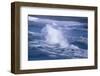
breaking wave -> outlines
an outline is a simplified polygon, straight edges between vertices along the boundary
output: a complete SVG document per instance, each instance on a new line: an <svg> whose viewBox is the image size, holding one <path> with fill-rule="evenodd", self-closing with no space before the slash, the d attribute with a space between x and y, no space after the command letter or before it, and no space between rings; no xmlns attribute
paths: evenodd
<svg viewBox="0 0 100 76"><path fill-rule="evenodd" d="M65 36L67 37L65 39L63 31L58 27L59 28L54 28L58 26L57 25L53 23L54 24L46 24L46 25L43 29L42 27L41 33L38 33L30 31L28 32L29 36L29 49L34 51L35 52L29 51L33 53L31 54L30 55L30 60L43 60L41 59L45 60L46 58L49 59L63 59L61 58L66 59L81 58L87 58L87 44L86 42L88 41L84 40L85 41L77 39L75 41L75 37L71 37L69 38L69 36ZM39 37L42 39L37 39L37 37ZM71 39L69 42L68 38L69 39ZM40 57L42 58L39 58Z"/></svg>

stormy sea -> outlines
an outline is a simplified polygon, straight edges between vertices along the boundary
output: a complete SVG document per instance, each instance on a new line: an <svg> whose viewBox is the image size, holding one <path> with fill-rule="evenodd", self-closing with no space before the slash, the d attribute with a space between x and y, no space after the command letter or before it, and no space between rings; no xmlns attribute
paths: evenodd
<svg viewBox="0 0 100 76"><path fill-rule="evenodd" d="M88 58L88 18L86 17L79 17L63 16L51 16L35 15L28 15L28 59L29 61L34 60L47 60L64 59L79 59Z"/></svg>

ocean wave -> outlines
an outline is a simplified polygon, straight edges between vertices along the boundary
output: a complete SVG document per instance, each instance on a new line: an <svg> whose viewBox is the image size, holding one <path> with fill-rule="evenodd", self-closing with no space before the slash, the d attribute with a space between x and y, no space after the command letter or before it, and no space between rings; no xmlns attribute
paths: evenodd
<svg viewBox="0 0 100 76"><path fill-rule="evenodd" d="M28 31L29 37L28 46L30 50L28 51L33 51L33 55L38 56L40 56L40 52L42 55L42 57L41 55L42 58L45 53L46 57L59 58L87 58L87 37L84 37L76 34L73 36L74 35L70 35L66 34L67 30L64 34L63 32L64 31L60 29L60 26L59 28L55 28L56 26L56 24L50 25L52 24L47 24L43 29L42 27L41 32L38 32Z"/></svg>
<svg viewBox="0 0 100 76"><path fill-rule="evenodd" d="M68 30L66 31L73 30L85 31L87 32L89 30L85 28L81 28L73 27L65 27L61 29L64 30Z"/></svg>
<svg viewBox="0 0 100 76"><path fill-rule="evenodd" d="M58 47L58 45L54 45L46 44L46 43L42 41L40 42L29 42L30 47L34 49L35 48L39 49L37 50L39 51L45 53L43 54L48 54L48 56L56 58L54 57L65 57L66 58L67 57L74 58L78 57L81 58L79 57L84 58L88 57L87 56L87 50L86 49L82 49L77 46L73 44L71 44L67 47L66 48ZM42 44L42 42L43 42L43 43Z"/></svg>
<svg viewBox="0 0 100 76"><path fill-rule="evenodd" d="M34 32L30 31L28 31L28 35L29 34L33 36L41 36L41 33Z"/></svg>

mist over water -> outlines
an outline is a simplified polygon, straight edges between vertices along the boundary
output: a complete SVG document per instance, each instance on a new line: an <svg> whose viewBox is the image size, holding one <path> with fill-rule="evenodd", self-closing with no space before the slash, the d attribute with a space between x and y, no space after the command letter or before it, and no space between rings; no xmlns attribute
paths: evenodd
<svg viewBox="0 0 100 76"><path fill-rule="evenodd" d="M68 43L67 39L65 39L63 34L61 30L60 29L60 28L57 29L56 27L58 26L54 23L52 24L46 24L46 25L42 30L43 33L45 33L45 41L49 44L54 45L58 44L60 47L65 48L63 47L68 47Z"/></svg>
<svg viewBox="0 0 100 76"><path fill-rule="evenodd" d="M88 49L87 36L87 27L86 27L87 25L85 21L86 20L88 19L80 18L76 17L76 18L78 21L60 21L56 19L54 20L55 19L51 19L55 17L51 17L47 16L47 18L41 18L37 17L39 18L32 16L34 17L29 17L28 26L28 60L46 60L63 59L69 59L84 58L88 58L88 52L87 54ZM80 21L81 19L83 22ZM69 19L70 20L70 16ZM60 17L59 19L61 19ZM72 17L71 19L73 19ZM50 19L47 19L48 18Z"/></svg>

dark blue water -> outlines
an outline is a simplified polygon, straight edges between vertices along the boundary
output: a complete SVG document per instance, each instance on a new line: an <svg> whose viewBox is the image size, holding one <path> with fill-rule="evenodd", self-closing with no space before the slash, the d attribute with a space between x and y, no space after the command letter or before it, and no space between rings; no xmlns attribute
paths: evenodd
<svg viewBox="0 0 100 76"><path fill-rule="evenodd" d="M28 60L47 60L64 59L75 59L84 58L88 58L88 30L87 21L88 23L87 19L88 21L87 17L66 17L50 16L28 16L32 18L32 17L39 18L36 20L37 19L30 20L29 18L28 23ZM52 45L47 43L45 39L46 33L46 31L42 32L42 29L46 27L46 24L50 24L51 22L51 25L54 21L57 25L53 27L57 29L59 28L61 29L64 37L68 42L69 46L67 47L63 47L65 48L60 47L60 44L52 44ZM52 37L54 34L55 33L52 33Z"/></svg>

